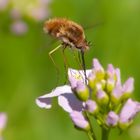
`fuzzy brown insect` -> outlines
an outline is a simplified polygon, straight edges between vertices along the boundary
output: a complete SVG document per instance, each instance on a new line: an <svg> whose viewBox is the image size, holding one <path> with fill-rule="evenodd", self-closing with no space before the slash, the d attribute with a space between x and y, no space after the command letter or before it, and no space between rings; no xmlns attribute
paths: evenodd
<svg viewBox="0 0 140 140"><path fill-rule="evenodd" d="M82 27L82 26L72 21L65 18L54 18L46 21L43 28L45 32L59 40L63 43L51 51L50 50L49 55L57 69L59 69L58 68L53 59L51 55L57 50L61 47L63 47L63 51L66 47L75 48L76 48L81 51L82 68L84 69L85 77L86 80L86 72L84 56L84 52L89 49L89 46L87 40L86 41L84 31Z"/></svg>
<svg viewBox="0 0 140 140"><path fill-rule="evenodd" d="M53 18L55 19L51 19L45 22L44 27L44 31L51 35L52 36L62 41L64 46L74 47L83 51L84 52L89 49L89 46L85 38L83 27L78 24L70 20L63 18Z"/></svg>

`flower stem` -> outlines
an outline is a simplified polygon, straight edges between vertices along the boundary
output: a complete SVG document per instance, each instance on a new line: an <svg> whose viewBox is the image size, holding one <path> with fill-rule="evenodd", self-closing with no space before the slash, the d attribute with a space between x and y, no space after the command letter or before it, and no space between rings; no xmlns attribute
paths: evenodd
<svg viewBox="0 0 140 140"><path fill-rule="evenodd" d="M87 132L89 139L90 140L94 140L90 133L91 132Z"/></svg>
<svg viewBox="0 0 140 140"><path fill-rule="evenodd" d="M109 140L109 134L110 130L108 130L102 127L102 136L101 140Z"/></svg>
<svg viewBox="0 0 140 140"><path fill-rule="evenodd" d="M93 129L90 119L87 112L85 112L86 116L87 119L90 125L90 131L86 133L88 133L88 135L89 139L92 140L97 140L94 132Z"/></svg>

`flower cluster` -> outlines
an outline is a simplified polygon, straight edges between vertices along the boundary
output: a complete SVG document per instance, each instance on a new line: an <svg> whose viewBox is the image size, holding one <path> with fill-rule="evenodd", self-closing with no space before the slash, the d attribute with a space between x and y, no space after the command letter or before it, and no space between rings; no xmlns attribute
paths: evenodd
<svg viewBox="0 0 140 140"><path fill-rule="evenodd" d="M0 11L3 11L9 9L8 11L9 13L9 17L11 18L12 22L10 26L10 28L11 32L17 35L21 35L25 34L28 30L28 24L25 22L24 17L29 17L35 21L35 22L39 22L44 20L48 17L50 12L49 10L49 6L50 0L34 0L30 2L28 0L27 2L23 0L23 2L16 0L0 0Z"/></svg>
<svg viewBox="0 0 140 140"><path fill-rule="evenodd" d="M68 112L75 126L80 129L87 131L90 131L91 127L92 127L90 121L89 116L94 116L97 121L101 127L107 130L113 127L117 127L122 130L128 128L133 121L133 119L140 110L140 102L135 101L130 98L134 88L134 79L131 77L126 80L122 85L121 80L120 72L119 68L114 68L112 64L108 64L107 70L105 70L97 59L93 59L93 65L92 69L86 70L87 80L85 84L85 76L83 70L79 70L69 69L68 72L68 76L70 85L64 85L56 88L50 93L40 97L36 99L37 105L42 108L51 108L51 99L54 97L58 97L58 104L67 112Z"/></svg>

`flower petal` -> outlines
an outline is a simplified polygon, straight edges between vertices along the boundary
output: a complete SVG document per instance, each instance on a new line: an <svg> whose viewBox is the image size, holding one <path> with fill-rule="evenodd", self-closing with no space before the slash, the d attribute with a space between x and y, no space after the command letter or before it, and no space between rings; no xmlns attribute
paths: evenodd
<svg viewBox="0 0 140 140"><path fill-rule="evenodd" d="M117 77L116 81L116 85L121 85L121 80L120 69L118 67L116 70L116 79Z"/></svg>
<svg viewBox="0 0 140 140"><path fill-rule="evenodd" d="M114 78L115 74L116 74L116 72L112 64L109 64L107 70L107 74L109 78Z"/></svg>
<svg viewBox="0 0 140 140"><path fill-rule="evenodd" d="M109 98L106 92L102 90L98 90L96 95L97 101L100 105L107 105L109 100Z"/></svg>
<svg viewBox="0 0 140 140"><path fill-rule="evenodd" d="M131 121L135 116L139 111L140 113L140 103L136 101L131 100L133 99L128 99L126 103L124 105L121 111L120 116L120 121L119 119L120 123L126 123Z"/></svg>
<svg viewBox="0 0 140 140"><path fill-rule="evenodd" d="M134 78L130 77L132 78L128 78L128 80L124 83L123 88L123 92L126 93L132 93L134 89Z"/></svg>
<svg viewBox="0 0 140 140"><path fill-rule="evenodd" d="M64 95L60 95L58 98L58 103L65 111L71 113L69 112L78 111L78 112L82 111L83 105L82 104L83 102L79 101L81 100L78 100L74 94L62 94Z"/></svg>
<svg viewBox="0 0 140 140"><path fill-rule="evenodd" d="M116 85L116 86L113 90L111 94L111 96L115 98L117 100L119 100L121 98L122 94L122 89L121 85Z"/></svg>
<svg viewBox="0 0 140 140"><path fill-rule="evenodd" d="M89 113L94 114L97 112L98 108L98 106L96 102L92 100L88 100L87 102L86 100L85 107L85 108Z"/></svg>
<svg viewBox="0 0 140 140"><path fill-rule="evenodd" d="M99 59L94 58L93 61L93 68L95 71L96 72L100 71L103 72L104 72L104 70L102 66L98 60Z"/></svg>
<svg viewBox="0 0 140 140"><path fill-rule="evenodd" d="M70 86L71 84L72 88L75 88L77 81L82 81L84 84L85 80L84 70L78 70L70 68L68 70L68 77L70 82ZM86 70L86 74L88 77L89 74L89 72L90 74L92 70L90 69L88 70Z"/></svg>
<svg viewBox="0 0 140 140"><path fill-rule="evenodd" d="M67 85L63 85L65 86L60 86L56 88L53 90L51 90L53 91L48 94L41 96L36 99L36 103L39 107L43 108L47 108L47 109L51 108L51 99L54 97L56 97L62 94L70 94L71 93L72 95L71 87Z"/></svg>
<svg viewBox="0 0 140 140"><path fill-rule="evenodd" d="M109 78L106 80L106 84L107 92L109 92L109 93L113 91L111 90L113 90L115 86L115 82L117 82L113 79L115 78Z"/></svg>
<svg viewBox="0 0 140 140"><path fill-rule="evenodd" d="M108 113L108 115L106 121L107 125L110 126L116 126L118 122L119 118L119 117L115 112L111 111Z"/></svg>
<svg viewBox="0 0 140 140"><path fill-rule="evenodd" d="M88 122L85 118L81 112L79 112L75 111L71 113L70 116L75 126L82 129L87 130L91 129L90 128L90 126Z"/></svg>

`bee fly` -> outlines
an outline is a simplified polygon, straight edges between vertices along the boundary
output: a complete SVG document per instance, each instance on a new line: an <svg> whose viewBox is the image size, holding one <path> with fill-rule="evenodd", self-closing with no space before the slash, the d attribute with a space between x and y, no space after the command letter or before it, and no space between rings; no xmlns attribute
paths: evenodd
<svg viewBox="0 0 140 140"><path fill-rule="evenodd" d="M57 67L51 55L57 50L61 47L63 47L65 49L67 47L74 48L78 48L76 49L80 50L81 55L82 65L84 72L85 77L85 81L86 83L87 75L86 77L86 72L84 56L85 51L89 49L89 44L85 38L84 30L83 30L82 26L72 21L65 18L54 18L46 21L43 28L45 32L57 39L63 42L62 43L62 44L57 47L51 51L50 50L49 55L53 62L56 67Z"/></svg>

